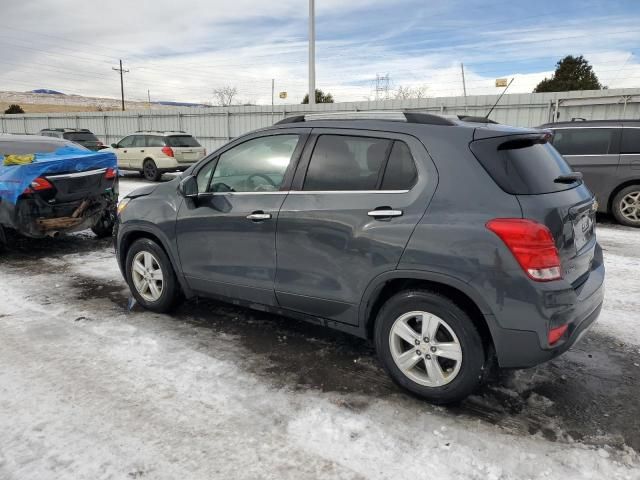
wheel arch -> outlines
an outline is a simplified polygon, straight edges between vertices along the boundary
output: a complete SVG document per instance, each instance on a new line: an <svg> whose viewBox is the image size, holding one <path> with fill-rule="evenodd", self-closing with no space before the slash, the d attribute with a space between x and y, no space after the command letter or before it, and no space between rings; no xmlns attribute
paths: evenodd
<svg viewBox="0 0 640 480"><path fill-rule="evenodd" d="M468 284L448 275L434 272L407 270L396 270L376 277L367 288L359 309L359 325L361 325L363 336L372 339L377 314L384 303L398 291L418 288L430 290L443 294L453 301L469 314L487 345L494 346L492 329L496 328L492 320L493 316L489 307L479 294L472 289Z"/></svg>
<svg viewBox="0 0 640 480"><path fill-rule="evenodd" d="M117 260L123 274L126 270L125 264L128 251L132 244L138 239L145 238L153 241L159 245L166 254L170 261L183 293L188 298L193 295L187 283L182 274L179 263L173 252L168 246L167 241L159 230L153 226L149 225L139 225L135 228L129 229L119 235L117 255Z"/></svg>
<svg viewBox="0 0 640 480"><path fill-rule="evenodd" d="M623 189L633 185L637 185L640 186L640 176L626 181L616 186L611 192L607 201L607 213L613 213L613 202L617 194Z"/></svg>

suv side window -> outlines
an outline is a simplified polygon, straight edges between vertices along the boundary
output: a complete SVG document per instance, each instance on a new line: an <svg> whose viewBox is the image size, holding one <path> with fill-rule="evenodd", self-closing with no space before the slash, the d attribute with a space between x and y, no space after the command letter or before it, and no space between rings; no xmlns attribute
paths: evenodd
<svg viewBox="0 0 640 480"><path fill-rule="evenodd" d="M640 154L640 128L623 128L621 147L621 154Z"/></svg>
<svg viewBox="0 0 640 480"><path fill-rule="evenodd" d="M380 178L392 141L388 139L337 135L319 135L307 171L303 187L307 191L325 191L374 190L378 188Z"/></svg>
<svg viewBox="0 0 640 480"><path fill-rule="evenodd" d="M412 156L409 148L405 142L401 141L395 141L386 167L381 187L382 190L410 190L415 184L418 176L414 160Z"/></svg>
<svg viewBox="0 0 640 480"><path fill-rule="evenodd" d="M577 128L575 129L558 129L554 131L553 146L563 155L605 155L611 153L615 153L616 148L614 142L616 137L614 128Z"/></svg>
<svg viewBox="0 0 640 480"><path fill-rule="evenodd" d="M118 143L117 147L120 148L128 148L132 146L133 145L134 137L136 136L131 135L129 136L124 138Z"/></svg>
<svg viewBox="0 0 640 480"><path fill-rule="evenodd" d="M144 135L136 135L135 137L134 135L133 145L131 146L136 147L145 147L146 145L146 136Z"/></svg>
<svg viewBox="0 0 640 480"><path fill-rule="evenodd" d="M224 152L220 157L213 175L209 192L254 192L275 191L279 190L299 141L299 134L284 134L256 138L244 142Z"/></svg>
<svg viewBox="0 0 640 480"><path fill-rule="evenodd" d="M146 146L149 147L163 147L165 146L165 142L163 137L157 136L147 135L146 138Z"/></svg>

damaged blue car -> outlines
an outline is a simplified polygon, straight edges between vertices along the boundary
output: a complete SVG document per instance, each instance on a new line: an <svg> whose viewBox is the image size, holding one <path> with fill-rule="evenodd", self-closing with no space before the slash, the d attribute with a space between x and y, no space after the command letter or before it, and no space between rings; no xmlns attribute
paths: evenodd
<svg viewBox="0 0 640 480"><path fill-rule="evenodd" d="M118 196L118 182L117 159L112 152L94 152L66 140L34 135L0 135L0 246L6 243L8 230L31 238L55 237L61 234L90 229L99 237L111 236L115 221Z"/></svg>

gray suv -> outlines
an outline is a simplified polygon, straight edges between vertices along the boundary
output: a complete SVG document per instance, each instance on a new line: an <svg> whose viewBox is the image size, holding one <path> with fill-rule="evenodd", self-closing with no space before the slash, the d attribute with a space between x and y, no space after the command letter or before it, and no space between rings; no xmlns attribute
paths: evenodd
<svg viewBox="0 0 640 480"><path fill-rule="evenodd" d="M453 402L468 396L481 382L494 359L500 367L517 368L530 367L558 356L576 342L597 319L603 300L604 264L594 230L595 202L592 194L548 141L549 133L424 114L396 112L375 113L296 116L239 138L212 153L171 182L140 188L121 201L116 236L117 260L136 300L147 309L167 312L179 298L206 296L313 322L373 340L381 362L397 384L435 403Z"/></svg>
<svg viewBox="0 0 640 480"><path fill-rule="evenodd" d="M583 174L585 183L595 194L599 204L599 211L613 214L618 222L626 226L640 227L640 121L609 120L607 121L583 121L561 122L544 125L540 128L550 129L554 134L552 143L572 167Z"/></svg>

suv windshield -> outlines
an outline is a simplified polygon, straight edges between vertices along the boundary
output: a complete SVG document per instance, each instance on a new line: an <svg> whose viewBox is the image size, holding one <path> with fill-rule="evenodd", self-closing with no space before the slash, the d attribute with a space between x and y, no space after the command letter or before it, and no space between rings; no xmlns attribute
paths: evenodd
<svg viewBox="0 0 640 480"><path fill-rule="evenodd" d="M79 141L90 142L99 142L99 140L93 133L89 132L68 132L63 134L63 138L75 142Z"/></svg>
<svg viewBox="0 0 640 480"><path fill-rule="evenodd" d="M579 180L572 182L555 182L560 177L573 171L556 149L547 142L546 137L526 135L491 138L472 142L470 148L481 164L499 186L508 193L516 195L544 194L571 189L581 184Z"/></svg>
<svg viewBox="0 0 640 480"><path fill-rule="evenodd" d="M174 136L169 136L165 137L167 145L171 147L199 147L201 146L195 138L189 135L176 135Z"/></svg>

